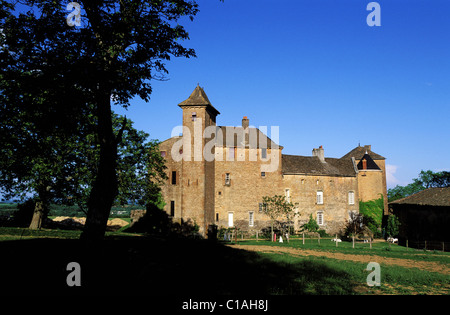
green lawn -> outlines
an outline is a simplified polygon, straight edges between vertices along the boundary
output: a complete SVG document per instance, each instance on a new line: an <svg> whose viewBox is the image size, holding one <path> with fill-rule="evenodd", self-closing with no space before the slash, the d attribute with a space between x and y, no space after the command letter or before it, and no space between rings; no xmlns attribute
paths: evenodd
<svg viewBox="0 0 450 315"><path fill-rule="evenodd" d="M319 244L317 239L306 239L304 245L302 239L291 239L289 243L272 242L265 240L261 241L251 240L238 241L237 244L244 245L259 245L310 250L316 252L317 256L300 257L286 253L260 253L260 255L280 264L291 265L310 263L348 276L354 286L353 293L360 294L450 294L450 276L436 272L432 272L415 268L410 268L394 265L381 264L381 287L368 287L365 281L370 272L366 270L367 263L332 258L320 256L321 252L371 256L376 261L378 257L402 259L440 264L449 266L450 260L450 253L438 251L427 251L408 248L380 241L373 243L371 249L369 243L356 243L354 249L351 242L342 242L337 245L329 239L322 239ZM334 292L332 277L325 279L323 286ZM311 288L311 293L322 293L316 287L318 283L314 281L308 284ZM303 283L309 283L302 278Z"/></svg>
<svg viewBox="0 0 450 315"><path fill-rule="evenodd" d="M434 250L430 251L404 247L397 244L390 244L382 240L377 240L373 243L371 249L369 243L357 242L355 244L355 248L352 247L352 242L340 242L336 248L336 243L331 241L331 238L322 238L319 245L318 238L310 239L305 237L305 245L301 238L293 238L289 243L285 242L281 243L277 242L271 242L267 240L242 240L238 240L236 244L255 245L266 245L284 247L288 247L318 251L335 252L357 255L376 255L386 257L409 259L424 261L434 261L446 264L450 264L450 252L445 252Z"/></svg>
<svg viewBox="0 0 450 315"><path fill-rule="evenodd" d="M8 271L2 279L2 288L0 294L7 292L28 293L35 292L35 285L39 285L39 294L111 294L182 295L220 295L227 294L248 296L278 295L393 294L449 294L450 280L448 275L411 268L381 264L381 287L367 287L366 279L370 271L366 271L366 263L329 258L319 255L324 252L364 255L374 255L393 258L400 258L444 264L448 264L449 253L419 251L385 243L375 243L370 250L368 244L359 243L353 250L351 243L341 242L338 248L328 239L322 239L320 245L314 240L307 239L304 246L301 239L292 240L289 244L264 241L239 241L244 245L268 245L278 247L290 247L315 251L316 256L301 256L288 254L251 252L228 247L225 243L214 243L203 240L179 239L169 239L117 232L108 232L105 241L99 246L91 247L78 240L81 231L51 230L32 231L18 228L0 228L0 251L2 255L0 269ZM79 262L82 267L83 283L81 288L68 288L65 281L67 275L66 266L71 261Z"/></svg>

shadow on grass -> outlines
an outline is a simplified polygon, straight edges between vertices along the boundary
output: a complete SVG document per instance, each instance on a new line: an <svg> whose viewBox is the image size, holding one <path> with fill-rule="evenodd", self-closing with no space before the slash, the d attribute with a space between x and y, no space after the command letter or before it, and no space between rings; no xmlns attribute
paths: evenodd
<svg viewBox="0 0 450 315"><path fill-rule="evenodd" d="M89 248L79 240L39 239L0 242L0 251L1 255L0 268L2 283L0 294L15 295L38 294L75 295L79 294L108 295L169 295L186 296L243 295L247 296L281 294L286 295L309 294L352 294L352 286L350 276L343 272L334 270L321 263L306 260L295 263L278 262L255 253L231 248L204 240L180 239L165 240L160 238L115 236L104 241L101 246ZM66 270L68 262L78 262L81 267L81 287L69 287L66 283L67 275L71 272Z"/></svg>

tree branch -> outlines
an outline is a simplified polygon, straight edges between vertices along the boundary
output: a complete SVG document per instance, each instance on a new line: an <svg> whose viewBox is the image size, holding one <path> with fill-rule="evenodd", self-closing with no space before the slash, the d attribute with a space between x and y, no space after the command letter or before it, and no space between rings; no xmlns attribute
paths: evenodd
<svg viewBox="0 0 450 315"><path fill-rule="evenodd" d="M122 126L117 135L115 139L115 143L116 145L120 143L122 140L123 133L126 127L127 123L127 120L125 115L122 122Z"/></svg>

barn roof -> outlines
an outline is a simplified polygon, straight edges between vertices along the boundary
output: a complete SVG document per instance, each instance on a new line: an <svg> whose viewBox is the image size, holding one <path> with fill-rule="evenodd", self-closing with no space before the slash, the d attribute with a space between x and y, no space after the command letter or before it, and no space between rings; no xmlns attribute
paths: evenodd
<svg viewBox="0 0 450 315"><path fill-rule="evenodd" d="M429 188L404 198L393 201L388 204L401 204L420 205L437 206L450 207L450 187L443 188Z"/></svg>

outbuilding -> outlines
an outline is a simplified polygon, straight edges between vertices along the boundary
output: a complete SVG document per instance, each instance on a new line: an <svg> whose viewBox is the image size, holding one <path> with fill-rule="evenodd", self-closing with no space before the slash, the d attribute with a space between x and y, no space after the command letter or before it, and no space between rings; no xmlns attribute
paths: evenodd
<svg viewBox="0 0 450 315"><path fill-rule="evenodd" d="M411 247L442 250L443 248L447 251L450 250L450 186L443 188L429 188L404 198L389 203L390 212L398 217L400 223L399 232L399 244L404 245L408 244Z"/></svg>

